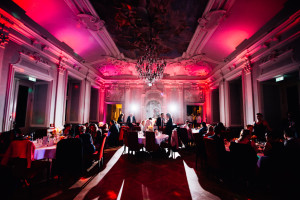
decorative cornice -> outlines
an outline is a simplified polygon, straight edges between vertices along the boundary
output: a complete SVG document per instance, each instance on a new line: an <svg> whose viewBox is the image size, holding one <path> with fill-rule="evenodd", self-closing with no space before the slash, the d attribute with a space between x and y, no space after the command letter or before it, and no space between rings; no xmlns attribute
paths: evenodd
<svg viewBox="0 0 300 200"><path fill-rule="evenodd" d="M197 20L199 24L190 42L186 52L184 53L188 56L192 56L196 54L200 54L205 45L215 31L218 26L222 20L226 17L226 13L229 11L232 6L234 0L209 0L209 2L208 2L205 10L202 17Z"/></svg>
<svg viewBox="0 0 300 200"><path fill-rule="evenodd" d="M246 56L245 54L244 61L245 59L244 67L243 68L246 73L251 73L253 65L251 62L251 57L248 53Z"/></svg>
<svg viewBox="0 0 300 200"><path fill-rule="evenodd" d="M105 22L102 20L101 20L97 17L90 14L78 14L77 16L82 23L84 24L87 29L89 29L93 31L97 31L101 30L104 26Z"/></svg>
<svg viewBox="0 0 300 200"><path fill-rule="evenodd" d="M22 49L24 50L21 51L21 53L30 57L30 59L34 60L36 63L40 63L50 66L49 62L42 57L41 56L39 53L35 52L31 52L27 50Z"/></svg>
<svg viewBox="0 0 300 200"><path fill-rule="evenodd" d="M8 29L4 24L0 23L0 47L6 47L4 46L8 43L9 39L9 33Z"/></svg>

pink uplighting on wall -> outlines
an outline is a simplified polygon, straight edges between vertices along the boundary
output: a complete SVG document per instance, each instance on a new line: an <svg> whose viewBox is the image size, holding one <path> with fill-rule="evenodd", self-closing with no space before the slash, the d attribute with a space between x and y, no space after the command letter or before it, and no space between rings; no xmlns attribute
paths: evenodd
<svg viewBox="0 0 300 200"><path fill-rule="evenodd" d="M19 6L26 11L26 15L27 15L37 23L48 31L59 40L65 43L73 49L76 53L85 58L91 56L91 52L97 51L101 54L101 50L99 51L100 46L94 39L90 33L86 28L74 14L64 1L58 0L41 0L37 1L31 0L12 0Z"/></svg>
<svg viewBox="0 0 300 200"><path fill-rule="evenodd" d="M227 16L216 30L209 41L206 45L204 49L206 54L210 57L216 59L222 60L235 50L238 45L246 39L248 39L264 25L282 9L286 0L279 0L274 4L273 0L250 0L252 1L244 0L239 0L241 1L236 1ZM256 8L254 9L247 9L249 8Z"/></svg>

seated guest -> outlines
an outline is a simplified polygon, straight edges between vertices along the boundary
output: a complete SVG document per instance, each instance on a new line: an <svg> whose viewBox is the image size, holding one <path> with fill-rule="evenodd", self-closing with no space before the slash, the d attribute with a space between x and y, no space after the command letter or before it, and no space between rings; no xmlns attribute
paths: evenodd
<svg viewBox="0 0 300 200"><path fill-rule="evenodd" d="M284 165L283 170L285 180L284 181L286 185L285 187L289 187L285 189L291 189L294 191L298 191L299 189L299 184L295 184L295 183L299 183L300 175L300 161L299 157L300 153L300 145L299 140L295 138L295 133L290 129L286 129L284 132L284 139L285 139L284 143L284 147L283 154L284 152L283 161Z"/></svg>
<svg viewBox="0 0 300 200"><path fill-rule="evenodd" d="M64 127L63 131L63 135L68 138L68 137L72 137L72 124L66 124Z"/></svg>
<svg viewBox="0 0 300 200"><path fill-rule="evenodd" d="M83 156L85 168L89 167L92 163L92 155L95 151L95 146L94 146L92 137L90 133L86 133L86 128L84 125L80 126L79 127L79 135L78 135L75 137L81 139L83 151Z"/></svg>
<svg viewBox="0 0 300 200"><path fill-rule="evenodd" d="M111 146L118 146L119 142L119 129L114 120L111 120L110 122L110 126L108 134L108 144Z"/></svg>
<svg viewBox="0 0 300 200"><path fill-rule="evenodd" d="M1 165L6 165L8 164L10 159L13 158L21 158L27 160L27 168L31 168L31 164L34 159L34 157L35 145L31 141L26 139L22 133L20 131L17 136L15 140L11 142L3 157L1 161Z"/></svg>
<svg viewBox="0 0 300 200"><path fill-rule="evenodd" d="M296 163L300 168L300 163L299 159L294 159L297 158L298 158L300 154L300 146L299 139L298 141L295 137L295 133L290 129L288 129L284 131L284 151L285 157L291 161L293 160L297 160L297 163Z"/></svg>
<svg viewBox="0 0 300 200"><path fill-rule="evenodd" d="M250 124L249 123L246 127L247 130L249 130L251 135L253 134L253 132L254 126Z"/></svg>
<svg viewBox="0 0 300 200"><path fill-rule="evenodd" d="M218 150L221 155L225 155L226 151L223 137L222 136L222 129L220 125L216 125L214 128L214 134L210 136L208 136L208 138L212 138L213 139L217 142L217 146Z"/></svg>
<svg viewBox="0 0 300 200"><path fill-rule="evenodd" d="M90 133L89 126L90 124L87 122L84 124L86 128L86 133Z"/></svg>
<svg viewBox="0 0 300 200"><path fill-rule="evenodd" d="M184 125L181 126L181 128L185 128L188 129L189 127L189 122L190 121L186 120Z"/></svg>
<svg viewBox="0 0 300 200"><path fill-rule="evenodd" d="M86 128L83 124L82 126L79 126L79 135L75 137L78 138L80 138L83 144L83 151L84 155L85 153L87 154L91 154L95 152L95 147L93 143L93 140L91 134L86 132Z"/></svg>
<svg viewBox="0 0 300 200"><path fill-rule="evenodd" d="M143 119L139 125L141 129L142 132L143 130L143 133L146 129L145 128L145 121Z"/></svg>
<svg viewBox="0 0 300 200"><path fill-rule="evenodd" d="M246 129L242 129L240 133L240 136L238 140L237 139L237 143L242 144L246 144L251 145L253 149L257 152L257 148L254 141L251 140L251 136L250 131Z"/></svg>
<svg viewBox="0 0 300 200"><path fill-rule="evenodd" d="M103 131L109 131L109 126L106 122L103 126Z"/></svg>
<svg viewBox="0 0 300 200"><path fill-rule="evenodd" d="M212 136L214 135L214 128L211 124L208 128L207 134L206 132L203 136L205 137Z"/></svg>
<svg viewBox="0 0 300 200"><path fill-rule="evenodd" d="M152 122L152 118L150 118L146 120L145 125L145 129L149 128L148 127L148 126L152 126L153 125Z"/></svg>
<svg viewBox="0 0 300 200"><path fill-rule="evenodd" d="M136 123L135 115L134 117L132 113L130 113L130 115L128 117L126 122L129 127L132 128L133 128L133 127Z"/></svg>
<svg viewBox="0 0 300 200"><path fill-rule="evenodd" d="M283 151L284 145L282 141L281 134L277 132L273 131L267 134L266 135L266 143L263 152L265 157L266 156L279 156L281 155Z"/></svg>
<svg viewBox="0 0 300 200"><path fill-rule="evenodd" d="M206 134L207 130L207 127L205 122L202 122L201 125L201 129L199 131L200 134L202 135Z"/></svg>
<svg viewBox="0 0 300 200"><path fill-rule="evenodd" d="M93 123L91 123L89 128L91 136L92 136L94 143L95 146L98 147L99 147L100 144L101 146L102 131L103 130L99 129L97 125Z"/></svg>

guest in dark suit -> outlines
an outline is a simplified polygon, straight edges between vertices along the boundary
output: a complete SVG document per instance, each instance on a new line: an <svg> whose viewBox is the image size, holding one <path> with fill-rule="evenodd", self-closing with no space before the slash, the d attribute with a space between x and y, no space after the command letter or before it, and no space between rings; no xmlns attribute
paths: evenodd
<svg viewBox="0 0 300 200"><path fill-rule="evenodd" d="M118 146L119 142L119 129L114 120L112 120L111 119L110 124L108 139L108 144L111 146Z"/></svg>
<svg viewBox="0 0 300 200"><path fill-rule="evenodd" d="M124 119L123 120L124 114L122 112L118 118L117 122L118 124L122 124Z"/></svg>
<svg viewBox="0 0 300 200"><path fill-rule="evenodd" d="M156 127L157 125L158 129L163 129L164 125L164 121L165 121L164 117L164 113L161 113L161 116L157 118L156 123Z"/></svg>
<svg viewBox="0 0 300 200"><path fill-rule="evenodd" d="M86 133L86 128L83 124L82 126L79 126L79 136L77 136L81 141L82 142L83 152L83 161L85 168L87 168L91 166L92 162L92 155L95 151L95 146L94 146L92 137L90 133Z"/></svg>
<svg viewBox="0 0 300 200"><path fill-rule="evenodd" d="M172 119L171 114L167 113L166 115L167 119L166 127L165 131L166 129L166 134L169 136L168 141L169 146L168 151L168 155L170 155L171 141L172 132L173 128L174 128Z"/></svg>
<svg viewBox="0 0 300 200"><path fill-rule="evenodd" d="M135 116L133 116L132 112L127 118L127 122L126 120L127 125L131 128L136 124L136 121Z"/></svg>
<svg viewBox="0 0 300 200"><path fill-rule="evenodd" d="M102 141L102 130L97 127L99 126L95 125L97 124L91 123L89 127L90 132L89 132L91 135L93 139L94 143L95 146L98 147L101 145Z"/></svg>
<svg viewBox="0 0 300 200"><path fill-rule="evenodd" d="M86 128L83 124L82 126L79 126L79 136L76 136L76 137L81 139L83 146L83 153L86 154L91 154L95 152L95 146L93 145L93 141L92 137L90 133L86 133Z"/></svg>
<svg viewBox="0 0 300 200"><path fill-rule="evenodd" d="M202 127L199 131L200 134L202 135L206 134L206 133L208 129L205 122L202 122L201 125Z"/></svg>

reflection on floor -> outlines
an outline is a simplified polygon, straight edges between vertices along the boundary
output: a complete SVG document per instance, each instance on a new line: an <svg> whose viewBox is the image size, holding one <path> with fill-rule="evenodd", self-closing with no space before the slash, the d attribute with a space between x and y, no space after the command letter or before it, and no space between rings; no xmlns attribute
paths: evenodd
<svg viewBox="0 0 300 200"><path fill-rule="evenodd" d="M32 186L32 194L22 188L17 188L14 194L14 199L26 198L31 199L94 199L109 200L113 199L130 200L139 199L137 200L184 199L210 199L274 199L274 196L263 191L241 187L227 182L222 182L215 178L213 174L208 175L206 171L199 169L195 170L195 155L193 149L182 149L179 153L176 159L168 158L164 152L150 155L145 152L141 152L136 155L123 154L123 148L117 148L105 149L105 166L100 173L94 168L83 177L77 179L70 177L59 182L54 179L42 184L36 184Z"/></svg>

